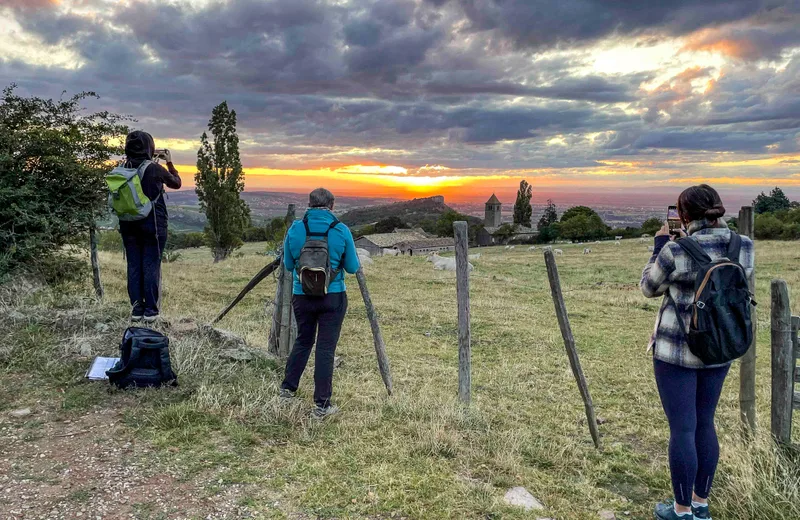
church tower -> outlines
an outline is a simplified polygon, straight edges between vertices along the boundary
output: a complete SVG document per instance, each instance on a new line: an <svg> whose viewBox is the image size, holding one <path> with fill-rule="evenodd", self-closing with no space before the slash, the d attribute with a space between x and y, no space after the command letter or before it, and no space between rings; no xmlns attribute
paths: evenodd
<svg viewBox="0 0 800 520"><path fill-rule="evenodd" d="M485 214L484 227L497 227L501 226L501 208L502 204L494 193L491 197L485 204Z"/></svg>

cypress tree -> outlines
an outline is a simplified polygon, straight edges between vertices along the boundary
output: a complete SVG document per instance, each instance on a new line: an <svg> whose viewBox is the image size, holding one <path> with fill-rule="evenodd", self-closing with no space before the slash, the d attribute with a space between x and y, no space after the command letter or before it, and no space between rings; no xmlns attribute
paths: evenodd
<svg viewBox="0 0 800 520"><path fill-rule="evenodd" d="M208 126L213 142L209 141L207 133L203 133L197 159L196 190L200 203L201 211L206 214L207 222L205 230L208 244L212 249L215 263L227 258L231 252L242 245L244 230L250 223L249 206L239 197L244 188L244 179L238 144L239 140L236 130L236 113L228 108L227 102L223 102L213 109Z"/></svg>
<svg viewBox="0 0 800 520"><path fill-rule="evenodd" d="M514 224L521 225L527 227L531 227L532 209L531 203L532 193L532 186L525 180L521 180L513 211L513 220Z"/></svg>

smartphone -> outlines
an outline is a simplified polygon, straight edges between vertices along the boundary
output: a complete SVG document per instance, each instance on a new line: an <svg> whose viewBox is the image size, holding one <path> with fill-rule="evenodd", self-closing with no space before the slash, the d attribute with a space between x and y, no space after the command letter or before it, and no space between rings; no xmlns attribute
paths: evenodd
<svg viewBox="0 0 800 520"><path fill-rule="evenodd" d="M155 150L154 151L154 155L152 155L156 158L165 158L166 153L166 149L157 149Z"/></svg>
<svg viewBox="0 0 800 520"><path fill-rule="evenodd" d="M667 220L669 228L670 234L679 234L682 227L682 224L678 212L677 206L669 206L667 214Z"/></svg>

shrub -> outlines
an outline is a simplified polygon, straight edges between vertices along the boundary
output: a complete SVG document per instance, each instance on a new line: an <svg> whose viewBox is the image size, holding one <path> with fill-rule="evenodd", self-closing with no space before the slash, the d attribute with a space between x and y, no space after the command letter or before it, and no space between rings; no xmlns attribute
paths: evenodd
<svg viewBox="0 0 800 520"><path fill-rule="evenodd" d="M103 251L116 252L121 252L124 248L121 235L118 230L98 231L98 249Z"/></svg>
<svg viewBox="0 0 800 520"><path fill-rule="evenodd" d="M121 117L107 112L83 114L81 104L85 98L98 97L91 93L82 93L61 102L34 97L26 98L14 94L15 85L3 90L0 100L0 252L0 279L18 269L36 270L39 265L58 264L57 258L65 258L67 245L88 246L88 231L105 210L107 193L104 176L111 167L110 158L123 152L121 145L128 130Z"/></svg>
<svg viewBox="0 0 800 520"><path fill-rule="evenodd" d="M777 239L782 238L784 225L777 217L772 214L767 213L765 214L760 214L755 216L755 234L757 239Z"/></svg>

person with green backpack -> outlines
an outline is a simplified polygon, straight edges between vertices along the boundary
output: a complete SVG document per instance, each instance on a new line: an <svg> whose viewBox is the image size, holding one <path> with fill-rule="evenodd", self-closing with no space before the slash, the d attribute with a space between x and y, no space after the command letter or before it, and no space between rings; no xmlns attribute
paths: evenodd
<svg viewBox="0 0 800 520"><path fill-rule="evenodd" d="M109 207L119 219L119 227L127 259L127 289L132 308L131 321L155 322L159 316L162 254L167 241L168 213L163 194L164 186L178 190L182 184L178 171L174 167L169 150L160 150L157 158L153 137L145 131L134 131L126 137L125 160L105 177L109 190ZM154 159L165 159L167 168L155 163Z"/></svg>

